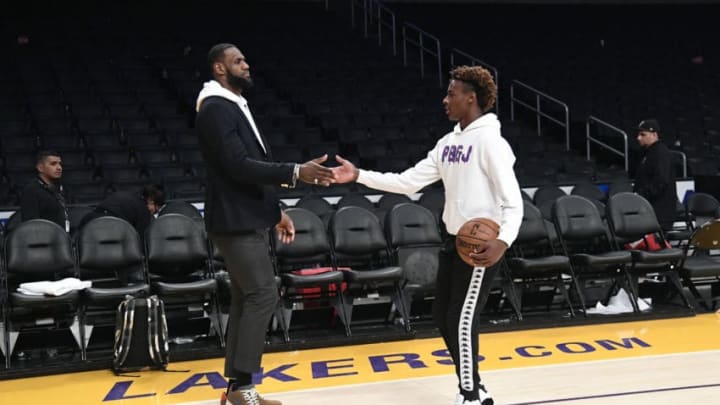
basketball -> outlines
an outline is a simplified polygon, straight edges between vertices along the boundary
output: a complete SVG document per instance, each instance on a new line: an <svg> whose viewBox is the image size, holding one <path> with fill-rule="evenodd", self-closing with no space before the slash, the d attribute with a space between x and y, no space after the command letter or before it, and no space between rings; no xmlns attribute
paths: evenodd
<svg viewBox="0 0 720 405"><path fill-rule="evenodd" d="M485 218L473 218L464 223L458 231L456 235L456 250L461 259L469 265L475 266L469 254L485 242L496 239L499 232L499 225L491 219Z"/></svg>

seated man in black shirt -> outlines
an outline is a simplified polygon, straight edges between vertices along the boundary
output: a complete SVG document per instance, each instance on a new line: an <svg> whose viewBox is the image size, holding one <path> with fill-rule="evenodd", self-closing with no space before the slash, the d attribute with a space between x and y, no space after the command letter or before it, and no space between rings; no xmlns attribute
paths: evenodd
<svg viewBox="0 0 720 405"><path fill-rule="evenodd" d="M64 191L61 181L62 173L62 161L58 152L46 150L38 152L36 162L37 178L32 180L24 187L20 201L20 212L23 221L34 219L45 219L56 223L69 233L68 211L66 207Z"/></svg>
<svg viewBox="0 0 720 405"><path fill-rule="evenodd" d="M80 222L80 228L93 219L104 216L111 216L123 219L132 225L137 231L142 239L146 230L154 216L165 203L165 198L164 193L160 186L151 184L136 192L128 191L122 191L116 192L109 196L98 205L93 212L86 215Z"/></svg>

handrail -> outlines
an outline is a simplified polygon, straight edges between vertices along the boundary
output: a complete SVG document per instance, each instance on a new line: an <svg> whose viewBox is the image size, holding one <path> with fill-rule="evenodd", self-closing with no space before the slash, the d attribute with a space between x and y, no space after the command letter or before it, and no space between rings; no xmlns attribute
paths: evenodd
<svg viewBox="0 0 720 405"><path fill-rule="evenodd" d="M510 89L510 93L511 101L510 105L511 109L511 121L515 121L515 105L516 103L536 113L537 133L541 136L541 117L544 117L553 122L565 128L566 150L570 151L570 136L569 109L567 104L522 82L513 79ZM561 121L543 112L541 104L542 99L549 101L558 105L564 109L564 121ZM515 86L523 88L529 91L535 95L535 105L533 106L515 97Z"/></svg>
<svg viewBox="0 0 720 405"><path fill-rule="evenodd" d="M363 26L363 34L364 38L368 38L368 30L369 20L368 22L369 14L370 4L373 0L350 0L351 22L351 26L353 30L356 28L356 23L355 12L356 8L362 10Z"/></svg>
<svg viewBox="0 0 720 405"><path fill-rule="evenodd" d="M624 158L624 163L625 171L628 172L629 170L628 137L626 132L594 116L589 116L586 122L586 154L587 160L591 159L590 143L595 143L612 152ZM605 127L622 136L624 144L624 151L621 151L613 147L590 135L590 126L592 122Z"/></svg>
<svg viewBox="0 0 720 405"><path fill-rule="evenodd" d="M443 87L443 82L441 56L441 46L438 38L424 31L413 24L405 22L402 27L403 47L403 65L407 67L407 44L409 43L418 46L420 61L421 77L425 77L424 52L437 58L438 80L440 87ZM435 44L435 50L425 46L424 41L425 36ZM414 41L408 37L408 32L410 29L418 34L418 40Z"/></svg>
<svg viewBox="0 0 720 405"><path fill-rule="evenodd" d="M469 60L472 66L479 65L491 71L494 77L495 83L498 90L496 98L495 109L496 113L499 114L500 110L499 102L500 98L500 90L499 72L497 68L471 55L456 48L452 48L450 52L450 65L453 67L458 66L455 62L456 55L461 56Z"/></svg>
<svg viewBox="0 0 720 405"><path fill-rule="evenodd" d="M392 39L392 43L393 55L397 55L397 51L396 18L395 13L381 3L376 2L377 8L377 18L378 40L378 45L382 47L383 35L383 27L391 29ZM391 18L387 23L383 18L383 13Z"/></svg>
<svg viewBox="0 0 720 405"><path fill-rule="evenodd" d="M671 153L675 154L680 155L680 156L682 160L682 164L683 172L682 170L683 178L687 178L687 157L685 153L681 151L675 150L671 150Z"/></svg>

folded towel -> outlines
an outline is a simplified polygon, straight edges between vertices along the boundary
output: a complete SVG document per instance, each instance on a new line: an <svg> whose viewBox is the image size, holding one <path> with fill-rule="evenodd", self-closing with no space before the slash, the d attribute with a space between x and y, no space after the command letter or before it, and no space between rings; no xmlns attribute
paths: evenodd
<svg viewBox="0 0 720 405"><path fill-rule="evenodd" d="M76 278L69 277L58 281L41 281L37 282L21 283L17 289L17 291L23 294L28 295L40 296L44 295L59 296L75 290L82 290L91 287L92 283L89 281L82 281Z"/></svg>

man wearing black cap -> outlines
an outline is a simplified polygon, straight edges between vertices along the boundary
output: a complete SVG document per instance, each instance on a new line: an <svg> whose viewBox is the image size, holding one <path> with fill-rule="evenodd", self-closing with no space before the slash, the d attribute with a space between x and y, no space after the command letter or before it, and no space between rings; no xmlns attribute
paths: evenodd
<svg viewBox="0 0 720 405"><path fill-rule="evenodd" d="M673 177L672 159L671 152L664 143L659 141L659 125L656 119L649 119L639 122L637 129L637 141L643 149L642 159L636 170L634 191L649 201L653 207L657 218L663 230L670 230L673 226L677 197L676 186Z"/></svg>

